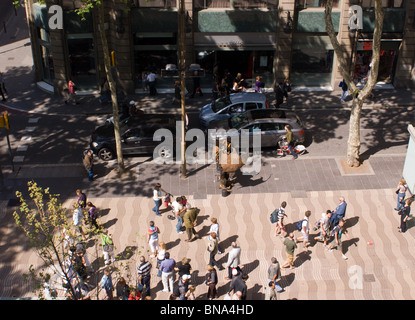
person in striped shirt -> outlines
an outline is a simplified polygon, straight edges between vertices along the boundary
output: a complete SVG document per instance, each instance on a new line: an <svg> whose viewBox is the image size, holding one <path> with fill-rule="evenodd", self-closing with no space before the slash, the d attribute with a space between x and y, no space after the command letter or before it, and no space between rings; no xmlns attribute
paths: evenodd
<svg viewBox="0 0 415 320"><path fill-rule="evenodd" d="M146 289L145 295L150 297L150 281L151 277L150 273L152 265L151 265L150 261L146 261L145 257L141 255L140 260L140 264L137 268L138 274L138 284L137 286L139 291L142 292L144 288L145 285Z"/></svg>

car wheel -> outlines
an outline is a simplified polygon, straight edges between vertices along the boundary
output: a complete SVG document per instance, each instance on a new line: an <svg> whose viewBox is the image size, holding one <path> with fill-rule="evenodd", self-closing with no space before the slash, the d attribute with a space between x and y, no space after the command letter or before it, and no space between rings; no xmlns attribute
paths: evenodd
<svg viewBox="0 0 415 320"><path fill-rule="evenodd" d="M106 161L112 160L114 157L114 153L111 149L104 147L98 151L98 155L101 160Z"/></svg>

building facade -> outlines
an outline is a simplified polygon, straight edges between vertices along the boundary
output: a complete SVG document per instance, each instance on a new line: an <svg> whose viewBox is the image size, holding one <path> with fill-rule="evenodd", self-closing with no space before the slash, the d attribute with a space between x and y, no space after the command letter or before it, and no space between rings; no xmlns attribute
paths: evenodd
<svg viewBox="0 0 415 320"><path fill-rule="evenodd" d="M37 82L42 88L60 94L65 88L69 78L75 81L80 90L86 93L99 92L100 85L105 78L100 32L105 32L109 44L113 73L119 90L126 93L143 92L142 78L144 73L152 70L156 72L158 88L172 89L178 74L174 67L179 65L179 0L132 0L126 4L119 0L104 0L105 20L104 30L100 30L97 13L93 10L82 19L75 11L81 4L79 0L46 0L46 4L40 4L34 0L28 0L27 10ZM316 87L335 90L341 78L333 48L325 29L324 14L325 0L185 0L185 58L187 72L195 64L200 66L202 87L212 87L214 74L241 73L251 84L259 74L268 88L272 88L274 81L280 81L288 77L298 87ZM385 15L382 38L381 58L378 82L389 86L414 88L415 81L415 0L383 0ZM349 55L355 57L349 61L357 82L367 74L371 58L371 49L374 24L374 0L334 0L332 20L338 39ZM357 38L348 30L352 5L360 5L362 9L363 27ZM51 28L49 22L55 12L48 12L52 5L58 5L63 11L62 28Z"/></svg>

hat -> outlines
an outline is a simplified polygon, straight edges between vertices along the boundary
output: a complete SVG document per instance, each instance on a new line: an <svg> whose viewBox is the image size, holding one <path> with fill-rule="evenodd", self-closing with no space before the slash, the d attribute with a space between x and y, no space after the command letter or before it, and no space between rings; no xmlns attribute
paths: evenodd
<svg viewBox="0 0 415 320"><path fill-rule="evenodd" d="M135 102L136 101L132 100L128 103L131 105L135 104Z"/></svg>
<svg viewBox="0 0 415 320"><path fill-rule="evenodd" d="M191 278L192 277L188 274L186 274L182 276L183 280L187 280Z"/></svg>

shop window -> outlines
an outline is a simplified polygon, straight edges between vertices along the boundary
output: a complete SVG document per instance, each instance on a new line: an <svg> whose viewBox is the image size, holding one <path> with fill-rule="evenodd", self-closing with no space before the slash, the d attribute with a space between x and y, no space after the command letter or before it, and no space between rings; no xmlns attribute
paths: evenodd
<svg viewBox="0 0 415 320"><path fill-rule="evenodd" d="M303 8L303 9L310 8L325 8L327 1L328 0L297 0L296 3L296 7L300 9ZM338 8L339 6L339 0L333 0L333 8Z"/></svg>
<svg viewBox="0 0 415 320"><path fill-rule="evenodd" d="M178 5L176 5L176 0L135 0L135 5L142 8L145 7L168 8L174 8Z"/></svg>
<svg viewBox="0 0 415 320"><path fill-rule="evenodd" d="M42 74L42 80L49 84L53 84L54 78L54 67L52 54L50 48L50 41L49 32L43 28L37 27L37 34L39 46L40 59L40 63Z"/></svg>
<svg viewBox="0 0 415 320"><path fill-rule="evenodd" d="M404 0L382 0L382 7L387 8L403 8L404 6ZM362 8L374 8L375 6L375 0L363 0L362 3Z"/></svg>
<svg viewBox="0 0 415 320"><path fill-rule="evenodd" d="M276 7L277 3L277 0L195 0L195 8L263 8Z"/></svg>

